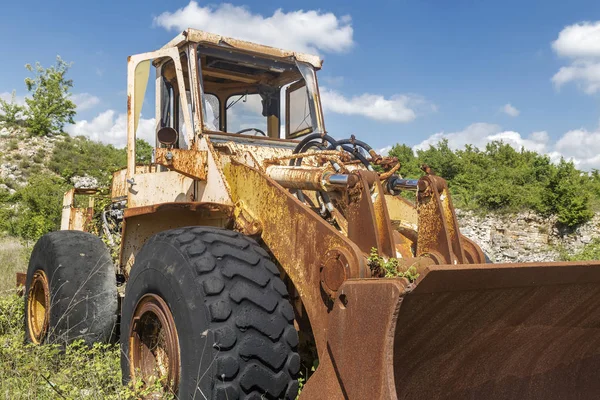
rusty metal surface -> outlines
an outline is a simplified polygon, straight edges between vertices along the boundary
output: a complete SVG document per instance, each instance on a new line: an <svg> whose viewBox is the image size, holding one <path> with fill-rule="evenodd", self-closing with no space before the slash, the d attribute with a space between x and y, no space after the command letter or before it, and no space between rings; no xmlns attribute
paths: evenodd
<svg viewBox="0 0 600 400"><path fill-rule="evenodd" d="M416 231L418 226L418 213L415 204L401 197L397 196L385 195L389 215L392 221L409 229Z"/></svg>
<svg viewBox="0 0 600 400"><path fill-rule="evenodd" d="M63 196L63 200L60 230L69 230L70 228L71 214L71 210L73 206L73 202L74 198L75 188L72 188L66 192Z"/></svg>
<svg viewBox="0 0 600 400"><path fill-rule="evenodd" d="M600 306L600 261L588 262L508 264L432 265L425 269L415 284L409 286L406 280L388 279L346 280L340 288L330 316L326 352L320 354L320 365L303 390L301 399L552 399L600 399L600 384L597 373L600 363L600 314L594 311Z"/></svg>
<svg viewBox="0 0 600 400"><path fill-rule="evenodd" d="M265 171L268 176L282 186L289 189L297 189L319 191L326 191L343 190L355 186L358 182L358 176L353 174L335 174L331 165L327 164L322 167L306 167L273 165L266 167ZM336 180L345 180L345 184L338 184Z"/></svg>
<svg viewBox="0 0 600 400"><path fill-rule="evenodd" d="M27 274L22 272L17 272L17 296L22 297L25 292L25 283L27 280Z"/></svg>
<svg viewBox="0 0 600 400"><path fill-rule="evenodd" d="M265 171L268 176L279 184L286 188L290 188L308 190L325 190L324 180L324 175L327 171L327 167L305 167L277 166L272 165L267 167Z"/></svg>
<svg viewBox="0 0 600 400"><path fill-rule="evenodd" d="M112 176L111 191L111 200L116 201L120 200L127 196L128 187L129 185L127 182L127 169L125 168L114 172ZM155 165L136 165L135 170L135 174L139 174L153 172L157 172L157 169Z"/></svg>
<svg viewBox="0 0 600 400"><path fill-rule="evenodd" d="M60 230L70 230L89 231L90 229L94 211L94 197L93 195L97 193L97 189L88 189L72 188L64 194ZM83 195L88 196L88 207L75 207L75 195Z"/></svg>
<svg viewBox="0 0 600 400"><path fill-rule="evenodd" d="M210 33L194 29L187 29L184 33L183 37L178 37L165 46L171 46L181 44L183 40L187 39L189 41L212 45L217 47L226 46L229 51L240 51L254 54L262 56L269 56L283 61L290 62L295 58L296 60L308 63L317 69L321 69L322 61L318 56L285 50L277 48L254 43L242 40Z"/></svg>
<svg viewBox="0 0 600 400"><path fill-rule="evenodd" d="M418 183L417 206L419 221L417 248L416 256L431 255L440 264L451 264L462 263L466 260L460 239L458 226L446 182L442 178L432 175L422 176Z"/></svg>
<svg viewBox="0 0 600 400"><path fill-rule="evenodd" d="M377 249L380 255L387 257L397 257L392 227L385 201L383 190L375 173L364 171L355 171L359 178L359 182L355 189L350 192L350 201L347 210L346 216L348 224L348 238L358 245L363 253L369 254L372 248ZM374 190L372 195L370 185L374 185Z"/></svg>
<svg viewBox="0 0 600 400"><path fill-rule="evenodd" d="M210 203L194 202L188 203L172 202L170 203L166 203L137 207L128 208L124 210L124 218L126 218L153 213L170 210L177 211L175 210L197 212L202 216L206 218L213 215L232 215L232 207L230 206L216 203Z"/></svg>
<svg viewBox="0 0 600 400"><path fill-rule="evenodd" d="M133 382L141 386L152 383L156 379L161 382L164 389L167 393L177 393L181 373L179 340L174 319L168 305L159 295L148 293L140 299L133 313L128 335L129 345L129 352L128 356L130 369L130 376Z"/></svg>
<svg viewBox="0 0 600 400"><path fill-rule="evenodd" d="M600 366L600 314L595 311L600 305L600 262L570 262L572 263L448 265L432 266L418 279L416 288L403 299L395 336L394 365L396 389L399 399L600 399L600 383L597 372Z"/></svg>
<svg viewBox="0 0 600 400"><path fill-rule="evenodd" d="M210 140L215 150L219 154L219 158L222 162L221 165L234 160L258 169L263 170L264 168L263 164L265 160L270 160L275 158L289 156L292 152L297 143L285 141L277 139L265 138L243 137L243 135L238 135L235 137L223 134L218 135L210 135Z"/></svg>
<svg viewBox="0 0 600 400"><path fill-rule="evenodd" d="M205 151L177 149L155 148L156 163L165 166L171 170L176 171L190 178L202 180L206 180L207 176L207 152Z"/></svg>
<svg viewBox="0 0 600 400"><path fill-rule="evenodd" d="M326 255L329 250L342 249L347 252L349 277L367 277L369 272L364 258L356 245L342 235L318 215L310 211L292 195L258 170L235 162L225 166L224 172L231 189L233 202L241 202L246 213L262 225L262 239L292 281L304 304L312 327L317 349L321 354L325 349L325 338L330 305L328 297L321 288L321 266L327 259Z"/></svg>
<svg viewBox="0 0 600 400"><path fill-rule="evenodd" d="M349 264L351 256L347 251L342 248L338 249L332 249L327 252L320 268L321 276L321 287L333 300L342 283L350 277Z"/></svg>
<svg viewBox="0 0 600 400"><path fill-rule="evenodd" d="M123 224L120 257L120 264L122 272L127 276L135 260L135 256L149 237L164 230L187 226L203 226L232 227L232 207L220 204L190 202L192 203L168 203L135 208L129 208L125 210L125 218Z"/></svg>
<svg viewBox="0 0 600 400"><path fill-rule="evenodd" d="M402 299L408 283L405 279L366 279L362 280L348 280L339 289L337 298L329 318L326 352L320 353L319 366L302 391L300 400L370 399L377 400L396 399L394 377L393 355L394 351L394 335L396 328L396 322Z"/></svg>
<svg viewBox="0 0 600 400"><path fill-rule="evenodd" d="M16 275L16 282L17 288L22 287L24 287L26 283L26 273L17 272Z"/></svg>
<svg viewBox="0 0 600 400"><path fill-rule="evenodd" d="M127 201L128 207L137 207L172 202L191 202L196 200L196 191L195 180L179 173L175 171L168 171L164 172L135 174L127 184L128 186L127 190L128 196Z"/></svg>
<svg viewBox="0 0 600 400"><path fill-rule="evenodd" d="M465 262L471 264L479 264L486 263L485 255L481 248L473 241L462 235L461 234L460 238L465 255Z"/></svg>

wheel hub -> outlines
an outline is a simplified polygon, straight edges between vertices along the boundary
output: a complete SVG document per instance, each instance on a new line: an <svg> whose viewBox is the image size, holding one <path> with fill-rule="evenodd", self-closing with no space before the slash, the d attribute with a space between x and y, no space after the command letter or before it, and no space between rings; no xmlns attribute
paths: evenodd
<svg viewBox="0 0 600 400"><path fill-rule="evenodd" d="M139 301L134 311L129 336L130 352L130 374L134 382L139 380L147 385L151 385L159 381L167 392L177 393L180 376L180 353L178 337L173 317L168 306L160 296L153 294L146 294Z"/></svg>
<svg viewBox="0 0 600 400"><path fill-rule="evenodd" d="M49 322L50 298L50 294L48 282L46 274L41 270L36 270L33 275L27 299L27 308L28 330L30 339L36 344L41 344L47 333Z"/></svg>

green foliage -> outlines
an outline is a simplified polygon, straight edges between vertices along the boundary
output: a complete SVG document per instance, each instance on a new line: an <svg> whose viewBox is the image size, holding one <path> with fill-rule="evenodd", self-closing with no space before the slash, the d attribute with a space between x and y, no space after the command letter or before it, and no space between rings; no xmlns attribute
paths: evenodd
<svg viewBox="0 0 600 400"><path fill-rule="evenodd" d="M7 146L9 151L17 150L18 148L19 143L17 139L13 138L8 141L8 145Z"/></svg>
<svg viewBox="0 0 600 400"><path fill-rule="evenodd" d="M55 65L45 69L37 62L34 67L29 63L24 67L35 76L24 79L27 89L32 93L31 98L26 99L27 106L26 113L28 126L32 135L41 136L61 132L66 123L73 124L76 111L76 105L70 98L70 90L74 83L65 77L71 65L57 56Z"/></svg>
<svg viewBox="0 0 600 400"><path fill-rule="evenodd" d="M484 212L532 210L545 215L556 214L561 224L571 227L589 220L593 214L591 199L600 199L600 174L596 171L589 175L577 170L572 163L563 160L558 164L553 164L547 156L525 150L518 151L509 145L501 142L490 142L483 151L467 144L464 149L454 151L449 148L447 140L425 150L418 150L416 156L407 145L395 145L389 154L398 158L402 164L400 175L409 178L419 178L422 174L418 167L423 164L429 165L437 175L444 177L448 182L455 205L460 208Z"/></svg>
<svg viewBox="0 0 600 400"><path fill-rule="evenodd" d="M127 162L126 149L118 149L113 146L90 140L82 135L74 138L68 137L56 144L48 165L48 168L68 181L71 177L87 175L96 178L101 186L109 186L112 177L112 173L126 166ZM153 147L142 139L137 139L136 144L136 161L139 163L150 163Z"/></svg>
<svg viewBox="0 0 600 400"><path fill-rule="evenodd" d="M18 214L14 233L27 240L36 240L44 234L59 229L62 209L62 200L64 192L67 190L67 185L59 178L54 176L41 174L43 175L35 175L30 178L28 184L16 192L13 198L20 203L20 209Z"/></svg>
<svg viewBox="0 0 600 400"><path fill-rule="evenodd" d="M24 332L23 325L23 299L13 295L0 296L0 392L15 399L123 399L137 399L144 398L173 399L172 395L155 395L161 390L161 381L145 387L140 382L136 385L122 386L119 346L98 343L89 348L81 340L66 346L47 344L39 346L23 343Z"/></svg>
<svg viewBox="0 0 600 400"><path fill-rule="evenodd" d="M114 171L124 167L126 164L126 155L125 150L116 148L113 146L90 140L82 136L73 138L67 137L55 145L48 167L52 171L56 173L68 181L72 176L79 176L88 175L97 179L101 185L108 185Z"/></svg>
<svg viewBox="0 0 600 400"><path fill-rule="evenodd" d="M153 148L149 143L142 139L136 139L136 163L141 164L150 164L152 156Z"/></svg>
<svg viewBox="0 0 600 400"><path fill-rule="evenodd" d="M2 309L2 305L3 296L9 294L14 294L16 289L15 277L17 272L26 272L29 257L31 251L31 247L27 247L17 238L7 236L5 237L0 237L0 309ZM8 315L0 313L0 336L2 333L2 318Z"/></svg>
<svg viewBox="0 0 600 400"><path fill-rule="evenodd" d="M305 368L300 370L298 378L298 393L296 399L299 399L303 389L306 384L308 380L316 370L317 369L319 364L319 360L317 359L315 360L314 360L312 365L310 369L305 367Z"/></svg>
<svg viewBox="0 0 600 400"><path fill-rule="evenodd" d="M558 166L553 170L548 183L548 190L544 192L544 204L548 211L557 215L560 223L571 227L586 221L592 217L593 213L590 208L590 193L585 189L589 181L589 177L576 170L572 163L561 160Z"/></svg>
<svg viewBox="0 0 600 400"><path fill-rule="evenodd" d="M419 274L415 266L411 266L404 271L399 271L399 261L395 258L390 258L386 260L382 257L380 257L376 248L372 248L368 260L368 264L372 271L374 276L382 276L386 278L405 278L412 282L413 282L418 278Z"/></svg>
<svg viewBox="0 0 600 400"><path fill-rule="evenodd" d="M561 255L561 258L566 261L581 261L596 260L600 260L600 239L596 238L590 243L585 245L581 251L572 255L567 254L563 251Z"/></svg>
<svg viewBox="0 0 600 400"><path fill-rule="evenodd" d="M9 126L17 126L19 121L23 119L24 107L16 103L16 91L13 90L10 102L0 99L0 121L4 123Z"/></svg>

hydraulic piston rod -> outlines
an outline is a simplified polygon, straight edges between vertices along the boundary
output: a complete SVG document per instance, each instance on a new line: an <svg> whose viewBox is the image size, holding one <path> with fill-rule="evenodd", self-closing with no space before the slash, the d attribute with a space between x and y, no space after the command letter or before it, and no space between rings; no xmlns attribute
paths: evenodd
<svg viewBox="0 0 600 400"><path fill-rule="evenodd" d="M358 178L352 174L337 174L328 168L283 166L268 166L266 170L267 175L285 188L294 189L324 191L332 191L338 189L342 189L356 185Z"/></svg>

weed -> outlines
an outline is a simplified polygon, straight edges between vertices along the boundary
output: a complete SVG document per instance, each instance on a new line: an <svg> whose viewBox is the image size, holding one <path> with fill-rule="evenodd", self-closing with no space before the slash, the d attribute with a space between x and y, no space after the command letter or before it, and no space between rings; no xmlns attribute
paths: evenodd
<svg viewBox="0 0 600 400"><path fill-rule="evenodd" d="M23 299L13 295L0 296L0 393L15 399L109 399L120 400L146 398L172 399L173 395L167 394L157 398L155 394L162 389L162 384L158 380L155 384L146 386L141 383L123 386L120 365L120 350L118 345L97 343L89 347L81 340L65 346L54 344L35 345L31 344L23 344L24 331L23 326Z"/></svg>
<svg viewBox="0 0 600 400"><path fill-rule="evenodd" d="M419 274L415 266L411 266L404 271L398 271L400 264L397 258L390 258L386 260L378 254L378 250L376 248L372 248L368 260L368 264L372 271L374 276L390 278L405 278L412 282L413 282L418 278Z"/></svg>
<svg viewBox="0 0 600 400"><path fill-rule="evenodd" d="M12 150L17 150L19 146L19 143L17 139L13 138L8 141L8 150L14 151Z"/></svg>

